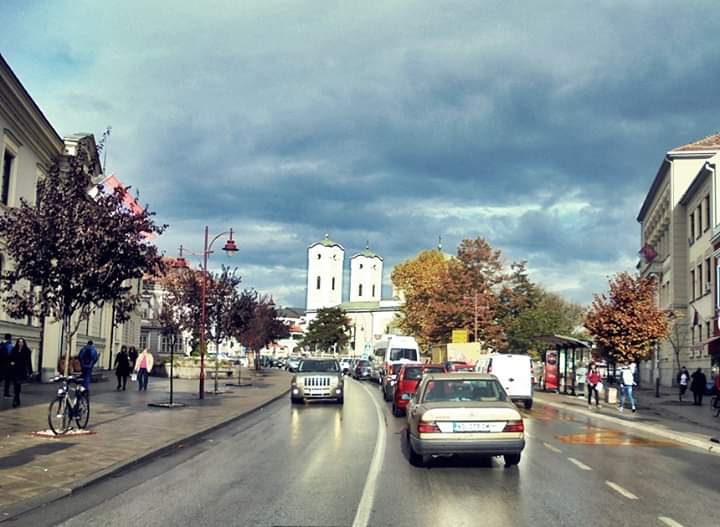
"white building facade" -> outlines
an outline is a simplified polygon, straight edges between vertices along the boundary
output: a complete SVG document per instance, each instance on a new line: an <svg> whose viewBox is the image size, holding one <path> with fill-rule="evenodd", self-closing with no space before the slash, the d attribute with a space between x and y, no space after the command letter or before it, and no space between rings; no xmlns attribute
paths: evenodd
<svg viewBox="0 0 720 527"><path fill-rule="evenodd" d="M383 259L370 251L367 245L364 251L353 256L350 261L350 302L379 302L381 298L383 269Z"/></svg>
<svg viewBox="0 0 720 527"><path fill-rule="evenodd" d="M307 281L307 297L306 304L307 310L315 310L339 305L342 301L342 296L344 256L344 247L330 239L328 234L324 239L309 246L308 250Z"/></svg>

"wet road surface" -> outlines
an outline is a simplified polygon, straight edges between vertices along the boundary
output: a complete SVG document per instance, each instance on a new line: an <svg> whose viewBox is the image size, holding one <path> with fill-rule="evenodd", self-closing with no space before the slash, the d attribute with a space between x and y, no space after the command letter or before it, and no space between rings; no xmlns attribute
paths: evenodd
<svg viewBox="0 0 720 527"><path fill-rule="evenodd" d="M288 400L280 400L259 412L174 453L89 488L8 524L25 525L132 525L365 526L410 526L435 525L472 526L653 525L718 526L716 510L720 496L720 457L655 438L627 432L597 420L537 404L526 416L527 445L520 466L506 469L501 458L438 458L425 469L410 466L402 436L405 420L393 417L376 384L347 381L345 406L318 403L293 407Z"/></svg>

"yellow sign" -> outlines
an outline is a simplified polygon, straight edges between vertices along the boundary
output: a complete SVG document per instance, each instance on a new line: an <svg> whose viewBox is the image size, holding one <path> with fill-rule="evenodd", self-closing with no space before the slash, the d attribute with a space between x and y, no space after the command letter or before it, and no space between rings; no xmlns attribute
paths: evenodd
<svg viewBox="0 0 720 527"><path fill-rule="evenodd" d="M452 343L457 344L468 343L469 338L469 334L468 330L464 329L456 329L452 331Z"/></svg>

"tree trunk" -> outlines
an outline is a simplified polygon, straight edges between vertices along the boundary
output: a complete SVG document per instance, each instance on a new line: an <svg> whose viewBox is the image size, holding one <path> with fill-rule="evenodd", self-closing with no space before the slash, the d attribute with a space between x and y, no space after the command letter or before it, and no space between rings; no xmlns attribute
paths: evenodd
<svg viewBox="0 0 720 527"><path fill-rule="evenodd" d="M66 314L63 318L63 330L65 349L65 356L64 375L65 377L69 376L70 370L70 363L71 349L72 337L70 334L70 316Z"/></svg>

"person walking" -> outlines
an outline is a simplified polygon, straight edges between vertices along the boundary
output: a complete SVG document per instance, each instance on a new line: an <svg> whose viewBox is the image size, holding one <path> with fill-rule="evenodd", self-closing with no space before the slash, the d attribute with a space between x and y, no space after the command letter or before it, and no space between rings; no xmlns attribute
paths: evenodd
<svg viewBox="0 0 720 527"><path fill-rule="evenodd" d="M91 383L92 373L93 368L97 362L98 358L98 354L96 349L92 340L89 340L85 346L80 351L78 356L81 368L82 376L82 384L89 393L89 387Z"/></svg>
<svg viewBox="0 0 720 527"><path fill-rule="evenodd" d="M21 384L32 375L31 351L27 345L25 339L19 337L9 356L8 373L13 385L13 401L12 406L14 408L20 405Z"/></svg>
<svg viewBox="0 0 720 527"><path fill-rule="evenodd" d="M138 353L135 347L136 346L131 346L130 345L128 354L129 356L132 371L136 370L135 369L136 362L138 357Z"/></svg>
<svg viewBox="0 0 720 527"><path fill-rule="evenodd" d="M679 400L682 401L689 384L690 378L689 372L685 366L683 366L678 374L677 379L676 378L679 388Z"/></svg>
<svg viewBox="0 0 720 527"><path fill-rule="evenodd" d="M154 360L153 356L146 347L138 357L134 368L134 372L137 373L138 385L138 391L147 391L148 377L153 368Z"/></svg>
<svg viewBox="0 0 720 527"><path fill-rule="evenodd" d="M4 398L11 398L10 391L11 379L9 369L9 361L11 352L13 347L11 334L7 333L4 336L4 340L0 345L0 381L4 381Z"/></svg>
<svg viewBox="0 0 720 527"><path fill-rule="evenodd" d="M633 388L635 384L635 374L634 376L635 365L631 363L630 367L624 368L621 373L621 386L622 392L620 405L618 409L621 413L624 408L626 395L629 399L631 404L632 412L635 413L636 409L635 401L633 395Z"/></svg>
<svg viewBox="0 0 720 527"><path fill-rule="evenodd" d="M597 369L597 367L594 363L590 363L590 368L587 374L586 379L586 384L588 388L588 408L592 408L592 396L594 392L596 407L598 408L600 407L599 398L599 393L598 386L601 382L602 379L600 374Z"/></svg>
<svg viewBox="0 0 720 527"><path fill-rule="evenodd" d="M123 345L120 350L120 352L116 355L114 363L115 367L115 371L117 378L117 391L121 390L125 391L126 389L127 380L132 370L130 360L128 354L127 347Z"/></svg>
<svg viewBox="0 0 720 527"><path fill-rule="evenodd" d="M690 388L693 393L694 401L694 405L702 406L702 401L704 393L706 387L707 379L701 368L697 368L697 369L691 376L691 383Z"/></svg>

